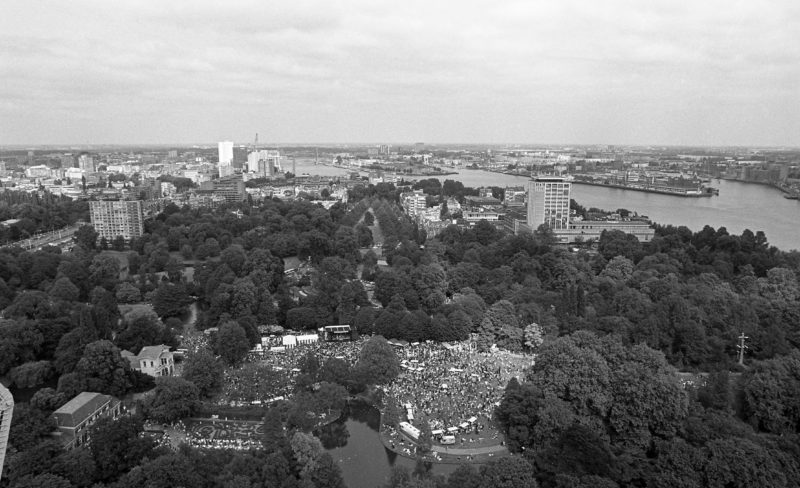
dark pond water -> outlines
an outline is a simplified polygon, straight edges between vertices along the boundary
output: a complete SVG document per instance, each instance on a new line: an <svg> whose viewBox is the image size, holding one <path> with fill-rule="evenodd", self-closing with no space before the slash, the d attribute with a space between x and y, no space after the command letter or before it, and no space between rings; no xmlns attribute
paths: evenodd
<svg viewBox="0 0 800 488"><path fill-rule="evenodd" d="M414 460L400 456L385 448L379 438L380 413L374 408L364 403L353 402L341 419L320 430L315 433L340 467L345 481L349 488L377 488L386 482L393 466L403 466L413 471L416 464ZM430 469L433 474L447 476L456 469L457 465L439 464L430 464Z"/></svg>

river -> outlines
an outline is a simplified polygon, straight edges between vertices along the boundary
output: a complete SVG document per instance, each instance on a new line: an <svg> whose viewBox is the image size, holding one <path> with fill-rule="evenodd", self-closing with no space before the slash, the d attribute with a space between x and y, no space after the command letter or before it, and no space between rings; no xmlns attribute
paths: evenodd
<svg viewBox="0 0 800 488"><path fill-rule="evenodd" d="M719 196L704 198L690 198L587 185L573 185L572 198L585 207L595 207L607 210L623 208L645 215L655 222L662 224L683 225L696 232L709 225L715 228L724 227L732 234L741 234L742 230L764 231L770 244L784 250L800 249L800 201L786 199L778 189L763 185L722 180L713 180L711 185L721 190ZM438 177L442 180L450 179L458 181L469 187L494 186L522 186L529 178L522 176L514 176L480 170L460 170L456 174ZM349 170L321 165L297 163L297 172L330 176L345 175Z"/></svg>

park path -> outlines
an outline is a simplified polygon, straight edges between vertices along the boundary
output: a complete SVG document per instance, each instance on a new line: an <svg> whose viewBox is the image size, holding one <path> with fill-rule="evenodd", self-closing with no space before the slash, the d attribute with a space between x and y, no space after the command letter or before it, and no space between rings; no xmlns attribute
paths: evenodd
<svg viewBox="0 0 800 488"><path fill-rule="evenodd" d="M371 205L368 210L375 218L372 226L368 226L372 232L373 236L373 242L375 246L382 247L384 240L384 236L380 228L378 220L373 207ZM363 215L361 220L363 221Z"/></svg>
<svg viewBox="0 0 800 488"><path fill-rule="evenodd" d="M494 445L492 446L474 448L449 448L445 446L432 446L432 450L441 454L460 456L476 455L485 454L507 453L508 451L507 447L502 445Z"/></svg>

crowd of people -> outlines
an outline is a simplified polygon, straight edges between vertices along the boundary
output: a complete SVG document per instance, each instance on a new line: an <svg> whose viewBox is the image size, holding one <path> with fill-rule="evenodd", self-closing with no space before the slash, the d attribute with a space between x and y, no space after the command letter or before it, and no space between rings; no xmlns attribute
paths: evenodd
<svg viewBox="0 0 800 488"><path fill-rule="evenodd" d="M261 441L257 439L212 439L201 437L191 437L187 440L187 444L194 448L207 449L225 449L242 450L257 449L262 447Z"/></svg>
<svg viewBox="0 0 800 488"><path fill-rule="evenodd" d="M364 340L329 342L321 341L309 344L302 344L277 352L251 353L244 364L239 368L226 370L224 374L223 391L217 403L238 406L249 404L261 404L277 399L289 399L294 388L294 380L301 371L301 359L309 353L314 354L322 366L328 358L337 358L345 361L351 366L356 363Z"/></svg>
<svg viewBox="0 0 800 488"><path fill-rule="evenodd" d="M153 435L157 446L170 448L176 451L180 444L184 443L193 447L207 449L223 449L246 450L253 448L260 448L263 432L259 430L260 424L256 423L239 421L209 421L193 422L188 425L183 421L178 421L170 424L150 426L146 432Z"/></svg>
<svg viewBox="0 0 800 488"><path fill-rule="evenodd" d="M385 388L386 393L400 409L401 415L409 418L407 406L411 406L411 417L424 417L432 430L442 430L451 432L469 430L482 431L491 421L494 409L502 397L506 385L512 377L522 378L525 370L533 365L533 356L513 354L503 351L484 353L473 352L466 344L448 347L434 342L408 346L400 351L403 370L397 379Z"/></svg>
<svg viewBox="0 0 800 488"><path fill-rule="evenodd" d="M384 388L387 395L400 410L401 420L425 419L432 430L447 433L464 433L468 431L488 436L492 433L483 431L492 424L493 411L502 397L505 388L512 377L522 378L526 369L533 365L533 356L514 354L500 350L482 353L476 351L465 342L452 345L427 342L395 347L403 369L397 379ZM229 405L264 405L276 400L291 398L297 375L301 373L302 359L309 354L314 355L322 366L328 358L339 358L352 366L356 364L365 339L353 341L333 342L316 342L265 354L253 354L241 368L225 370L223 394L219 398L219 403Z"/></svg>

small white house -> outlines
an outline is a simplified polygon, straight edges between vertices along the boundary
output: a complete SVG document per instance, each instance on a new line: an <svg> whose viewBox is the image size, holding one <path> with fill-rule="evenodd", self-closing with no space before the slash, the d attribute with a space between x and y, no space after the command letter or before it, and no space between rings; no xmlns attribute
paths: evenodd
<svg viewBox="0 0 800 488"><path fill-rule="evenodd" d="M142 348L138 355L134 355L129 351L122 351L121 355L130 361L131 368L154 377L167 376L173 375L174 371L174 357L168 346L162 344L154 346L146 346Z"/></svg>

